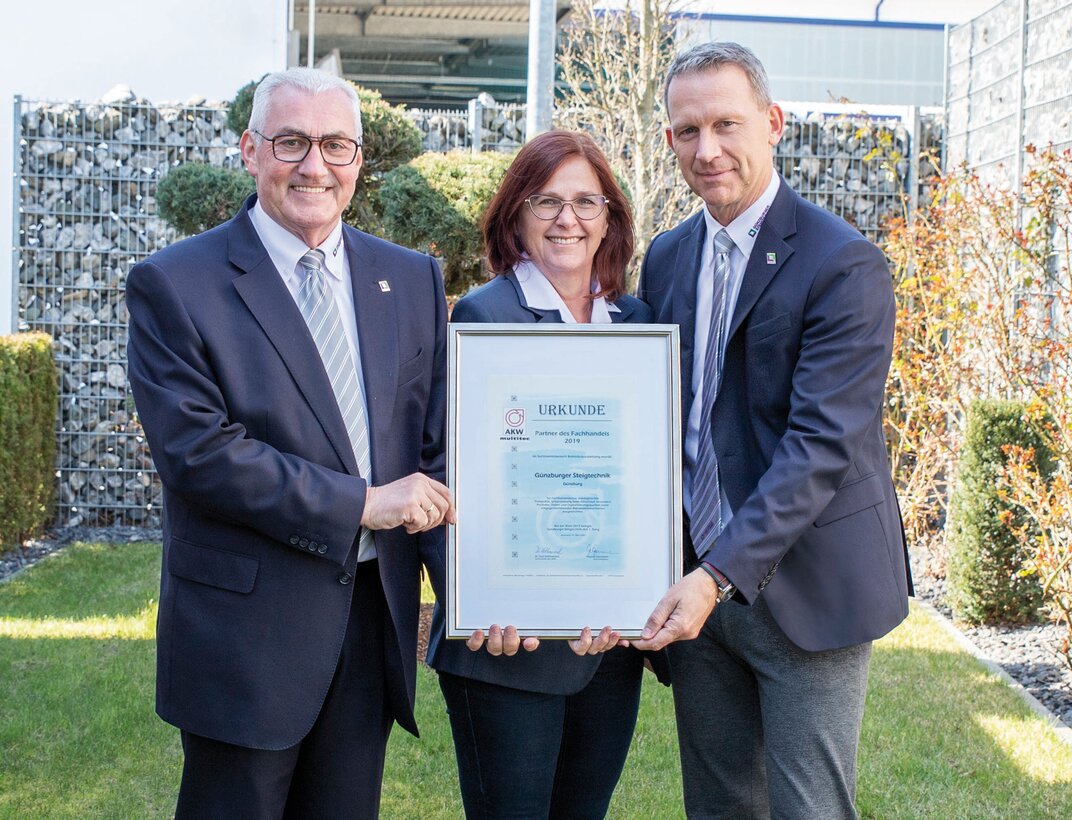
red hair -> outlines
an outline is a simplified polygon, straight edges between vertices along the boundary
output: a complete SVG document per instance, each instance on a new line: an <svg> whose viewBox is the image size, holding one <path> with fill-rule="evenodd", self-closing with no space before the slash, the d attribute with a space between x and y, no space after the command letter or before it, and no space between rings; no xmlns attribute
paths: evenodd
<svg viewBox="0 0 1072 820"><path fill-rule="evenodd" d="M482 226L486 253L490 269L497 275L505 274L521 261L525 252L520 236L519 225L526 198L539 191L564 162L577 156L586 160L594 172L607 199L607 231L593 259L593 275L599 286L599 295L612 302L625 292L625 269L632 256L635 242L631 206L617 182L605 156L593 140L586 134L568 131L549 131L536 136L522 147L506 172L498 190L488 205Z"/></svg>

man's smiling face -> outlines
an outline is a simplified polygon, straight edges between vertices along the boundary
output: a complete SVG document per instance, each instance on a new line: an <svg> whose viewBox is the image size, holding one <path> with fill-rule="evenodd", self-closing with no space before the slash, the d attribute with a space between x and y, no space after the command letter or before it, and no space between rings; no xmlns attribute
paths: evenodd
<svg viewBox="0 0 1072 820"><path fill-rule="evenodd" d="M256 179L258 200L270 217L313 248L321 244L337 223L353 196L363 156L359 150L353 163L345 166L327 165L323 160L318 144L314 144L302 162L288 163L277 160L273 155L271 143L246 131L241 140L242 155L247 168ZM334 136L357 140L353 103L342 91L333 90L314 95L294 87L281 87L275 91L271 99L263 133L269 138L293 133L315 138Z"/></svg>

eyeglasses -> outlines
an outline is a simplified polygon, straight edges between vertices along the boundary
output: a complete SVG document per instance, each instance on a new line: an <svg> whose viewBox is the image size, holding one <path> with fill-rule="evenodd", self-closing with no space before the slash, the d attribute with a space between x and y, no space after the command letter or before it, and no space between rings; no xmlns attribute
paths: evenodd
<svg viewBox="0 0 1072 820"><path fill-rule="evenodd" d="M347 166L354 162L361 143L352 139L341 137L312 138L301 134L284 134L273 137L269 137L258 131L253 131L261 138L271 143L273 155L277 160L288 163L298 163L305 159L312 147L312 143L317 143L324 162L333 166Z"/></svg>
<svg viewBox="0 0 1072 820"><path fill-rule="evenodd" d="M607 197L599 195L584 196L573 200L567 200L540 194L535 194L528 197L525 201L533 215L542 220L552 220L558 217L566 204L570 205L576 217L583 220L591 220L597 218L605 209L609 201Z"/></svg>

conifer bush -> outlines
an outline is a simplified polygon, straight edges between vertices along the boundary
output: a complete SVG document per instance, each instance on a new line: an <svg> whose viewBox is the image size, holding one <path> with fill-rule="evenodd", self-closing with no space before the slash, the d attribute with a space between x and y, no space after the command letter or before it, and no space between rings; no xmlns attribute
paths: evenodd
<svg viewBox="0 0 1072 820"><path fill-rule="evenodd" d="M480 224L486 209L512 159L512 155L487 152L480 154L455 151L443 154L427 153L385 175L380 191L384 227L389 238L396 243L427 252L441 259L447 294L463 295L469 287L484 281L483 258L483 242Z"/></svg>
<svg viewBox="0 0 1072 820"><path fill-rule="evenodd" d="M1043 436L1037 426L1029 420L1022 403L996 400L980 400L969 405L964 445L950 506L949 537L949 570L950 602L957 617L971 624L1006 622L1022 623L1037 620L1043 600L1037 575L1021 573L1029 556L1015 530L1029 525L1023 512L1007 499L1001 480L1010 447L1034 450L1037 469L1047 473L1051 462Z"/></svg>

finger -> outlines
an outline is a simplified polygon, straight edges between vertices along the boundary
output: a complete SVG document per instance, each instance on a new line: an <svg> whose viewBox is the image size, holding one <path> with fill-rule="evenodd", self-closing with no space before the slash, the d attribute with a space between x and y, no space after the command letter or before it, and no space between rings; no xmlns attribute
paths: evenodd
<svg viewBox="0 0 1072 820"><path fill-rule="evenodd" d="M429 479L431 487L430 488L435 494L437 498L437 506L442 510L444 520L449 523L456 523L456 510L451 491L442 483Z"/></svg>
<svg viewBox="0 0 1072 820"><path fill-rule="evenodd" d="M483 646L485 637L483 630L478 629L472 633L466 642L467 647L472 651L478 651Z"/></svg>
<svg viewBox="0 0 1072 820"><path fill-rule="evenodd" d="M503 640L502 631L498 624L494 624L490 627L487 643L487 651L494 656L500 656L503 652Z"/></svg>
<svg viewBox="0 0 1072 820"><path fill-rule="evenodd" d="M521 640L514 625L508 625L504 633L503 646L503 652L508 656L512 656L516 654L520 648Z"/></svg>
<svg viewBox="0 0 1072 820"><path fill-rule="evenodd" d="M589 649L588 654L596 654L608 651L614 647L620 638L620 634L616 632L609 626L605 626L594 640L592 645Z"/></svg>
<svg viewBox="0 0 1072 820"><path fill-rule="evenodd" d="M574 641L569 642L570 647L574 653L580 656L587 654L588 650L592 643L592 637L590 628L586 626L582 630L578 639Z"/></svg>
<svg viewBox="0 0 1072 820"><path fill-rule="evenodd" d="M523 648L528 652L534 651L539 647L540 643L538 638L531 636L523 639L522 644Z"/></svg>
<svg viewBox="0 0 1072 820"><path fill-rule="evenodd" d="M437 495L442 501L444 505L450 505L452 502L452 495L450 489L444 484L428 477L428 485L427 489L429 493Z"/></svg>
<svg viewBox="0 0 1072 820"><path fill-rule="evenodd" d="M647 620L642 632L641 639L647 640L654 636L663 626L666 622L674 609L674 604L667 594L659 602Z"/></svg>

